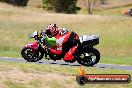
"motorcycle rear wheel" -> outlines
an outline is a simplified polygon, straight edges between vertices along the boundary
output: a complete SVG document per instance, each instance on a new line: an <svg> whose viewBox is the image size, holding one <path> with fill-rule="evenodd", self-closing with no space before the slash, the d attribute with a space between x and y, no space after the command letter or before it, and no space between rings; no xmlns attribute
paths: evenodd
<svg viewBox="0 0 132 88"><path fill-rule="evenodd" d="M40 51L35 53L33 52L31 48L25 47L21 50L21 54L23 58L29 62L36 62L42 59L44 55L44 53Z"/></svg>
<svg viewBox="0 0 132 88"><path fill-rule="evenodd" d="M87 51L86 49L80 56L80 58L78 58L77 62L82 65L87 66L92 66L98 63L100 59L100 55L99 51L95 48L91 48L91 49Z"/></svg>

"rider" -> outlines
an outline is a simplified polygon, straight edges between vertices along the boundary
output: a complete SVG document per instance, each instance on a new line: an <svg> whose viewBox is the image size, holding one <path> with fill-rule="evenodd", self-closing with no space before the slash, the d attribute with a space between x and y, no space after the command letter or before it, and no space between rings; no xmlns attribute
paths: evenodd
<svg viewBox="0 0 132 88"><path fill-rule="evenodd" d="M76 52L78 47L80 43L79 37L76 33L72 32L69 32L71 31L64 29L66 28L59 28L55 25L57 24L49 24L47 27L46 32L47 36L55 37L56 39L57 47L56 49L50 48L48 48L49 51L54 54L57 55L63 54L64 56L64 58L63 58L65 61L70 62L74 61L76 57L77 58L78 57ZM46 46L42 47L46 49L47 48Z"/></svg>

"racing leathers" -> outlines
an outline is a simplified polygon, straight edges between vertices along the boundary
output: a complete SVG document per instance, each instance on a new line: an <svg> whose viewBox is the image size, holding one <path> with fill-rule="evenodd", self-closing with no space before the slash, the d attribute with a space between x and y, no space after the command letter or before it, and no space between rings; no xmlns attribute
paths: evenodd
<svg viewBox="0 0 132 88"><path fill-rule="evenodd" d="M53 55L54 54L58 55L63 54L64 56L63 60L65 61L69 61L70 62L76 59L77 57L77 56L76 52L80 42L79 40L79 36L75 33L74 32L70 32L70 31L63 28L58 28L58 32L57 33L54 37L56 38L57 48L55 49L51 48L50 51Z"/></svg>

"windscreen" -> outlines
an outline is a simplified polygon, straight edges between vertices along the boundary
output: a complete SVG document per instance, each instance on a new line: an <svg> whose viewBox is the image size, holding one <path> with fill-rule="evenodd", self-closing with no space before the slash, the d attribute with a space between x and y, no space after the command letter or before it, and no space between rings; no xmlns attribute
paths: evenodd
<svg viewBox="0 0 132 88"><path fill-rule="evenodd" d="M38 36L38 31L36 31L32 33L29 35L29 38L34 38L37 34Z"/></svg>

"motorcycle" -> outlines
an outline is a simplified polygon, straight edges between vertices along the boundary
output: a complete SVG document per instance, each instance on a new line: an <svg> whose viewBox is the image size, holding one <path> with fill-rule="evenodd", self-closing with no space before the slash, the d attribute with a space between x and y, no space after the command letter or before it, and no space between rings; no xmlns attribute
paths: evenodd
<svg viewBox="0 0 132 88"><path fill-rule="evenodd" d="M54 48L55 45L56 47L56 38L54 37L49 37L44 33L46 32L41 31L40 35L39 33L38 35L38 31L36 31L32 33L29 36L29 38L33 38L37 41L33 43L30 43L26 45L22 48L21 53L22 57L29 62L36 62L40 60L45 56L45 59L57 61L55 60L60 60L65 56L61 54L62 55L55 55L49 52L45 49L44 50L42 46L45 46ZM99 44L99 35L86 35L79 37L80 41L81 44L79 46L77 51L78 57L79 58L75 59L69 63L74 63L76 61L80 64L86 66L92 66L98 63L100 59L100 52L95 48L93 47L98 44ZM67 62L69 61L64 61Z"/></svg>
<svg viewBox="0 0 132 88"><path fill-rule="evenodd" d="M124 15L128 16L132 16L132 8L130 11L126 11L122 12Z"/></svg>

